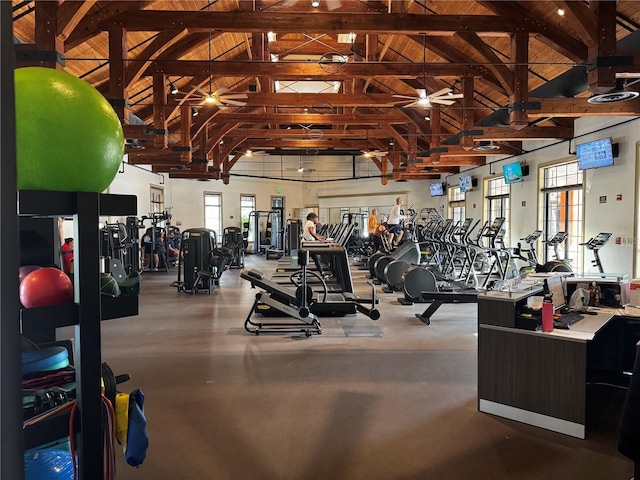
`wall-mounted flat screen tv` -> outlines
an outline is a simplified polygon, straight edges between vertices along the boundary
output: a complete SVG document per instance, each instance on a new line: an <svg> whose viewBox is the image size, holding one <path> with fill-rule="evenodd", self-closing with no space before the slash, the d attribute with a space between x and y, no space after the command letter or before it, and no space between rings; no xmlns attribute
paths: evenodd
<svg viewBox="0 0 640 480"><path fill-rule="evenodd" d="M522 168L520 162L516 162L504 165L503 166L503 170L504 180L506 184L518 183L523 181L523 177Z"/></svg>
<svg viewBox="0 0 640 480"><path fill-rule="evenodd" d="M443 184L441 183L431 183L430 186L430 194L432 197L435 196L440 196L444 195L444 191Z"/></svg>
<svg viewBox="0 0 640 480"><path fill-rule="evenodd" d="M578 162L578 166L580 170L599 168L614 165L612 145L610 137L598 140L577 145L576 146L576 154Z"/></svg>
<svg viewBox="0 0 640 480"><path fill-rule="evenodd" d="M473 187L472 182L472 177L470 176L461 176L463 177L459 177L459 187L461 192L465 193L472 190Z"/></svg>

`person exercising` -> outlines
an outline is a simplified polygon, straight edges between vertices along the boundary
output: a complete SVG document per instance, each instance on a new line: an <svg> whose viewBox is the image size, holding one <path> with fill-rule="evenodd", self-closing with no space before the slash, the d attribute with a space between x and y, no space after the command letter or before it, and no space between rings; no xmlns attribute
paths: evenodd
<svg viewBox="0 0 640 480"><path fill-rule="evenodd" d="M316 229L316 225L318 222L318 214L312 212L307 215L307 220L304 226L302 235L302 239L306 241L316 241L323 242L325 239L317 233ZM310 256L313 260L315 264L320 276L324 278L330 276L324 273L320 261L319 254L310 252Z"/></svg>
<svg viewBox="0 0 640 480"><path fill-rule="evenodd" d="M389 234L390 246L394 247L400 244L404 233L401 223L406 216L401 213L401 207L403 204L403 198L399 196L396 200L395 204L392 208L387 221Z"/></svg>
<svg viewBox="0 0 640 480"><path fill-rule="evenodd" d="M387 223L383 222L378 224L374 230L371 236L374 247L378 252L382 252L387 253L388 251L384 244L384 237L388 236Z"/></svg>

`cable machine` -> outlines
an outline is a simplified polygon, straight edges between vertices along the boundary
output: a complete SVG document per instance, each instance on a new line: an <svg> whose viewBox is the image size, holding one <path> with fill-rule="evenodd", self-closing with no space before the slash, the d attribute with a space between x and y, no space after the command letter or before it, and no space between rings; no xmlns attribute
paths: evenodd
<svg viewBox="0 0 640 480"><path fill-rule="evenodd" d="M274 210L268 211L260 211L256 210L249 213L249 217L248 222L244 222L243 227L244 229L243 236L247 241L247 252L254 253L264 253L268 255L270 250L280 250L277 245L276 236L274 236L274 228L281 224L281 218L282 212ZM252 232L252 238L248 238ZM253 241L252 248L250 248Z"/></svg>

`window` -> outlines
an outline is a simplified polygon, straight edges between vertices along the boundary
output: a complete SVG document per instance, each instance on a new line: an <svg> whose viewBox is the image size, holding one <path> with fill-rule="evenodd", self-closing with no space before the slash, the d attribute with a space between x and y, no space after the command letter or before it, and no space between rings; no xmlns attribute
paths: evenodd
<svg viewBox="0 0 640 480"><path fill-rule="evenodd" d="M448 188L449 214L449 218L452 218L455 223L464 221L465 217L465 202L466 194L462 192L459 186L452 186Z"/></svg>
<svg viewBox="0 0 640 480"><path fill-rule="evenodd" d="M164 192L163 187L151 185L150 188L150 213L161 213L165 211L164 202Z"/></svg>
<svg viewBox="0 0 640 480"><path fill-rule="evenodd" d="M254 230L255 230L254 222L249 221L249 213L256 210L256 200L255 195L240 195L240 206L241 226L243 230L247 230L244 227L248 222L249 226L247 239L254 239L255 234Z"/></svg>
<svg viewBox="0 0 640 480"><path fill-rule="evenodd" d="M496 177L486 181L486 190L487 194L486 201L486 205L487 219L490 224L497 218L504 217L505 221L502 228L505 230L505 239L509 239L509 229L510 185L506 184L503 177Z"/></svg>
<svg viewBox="0 0 640 480"><path fill-rule="evenodd" d="M583 224L583 205L582 174L579 170L577 161L550 166L543 168L543 187L542 191L543 199L543 229L547 239L559 232L567 232L568 236L566 241L559 246L559 259L564 260L571 264L574 271L578 272L581 268L583 260L583 253L581 248ZM552 247L546 246L544 253L544 261L555 260L555 253Z"/></svg>
<svg viewBox="0 0 640 480"><path fill-rule="evenodd" d="M205 228L212 230L216 233L216 238L222 240L222 194L206 193L204 194L205 210Z"/></svg>

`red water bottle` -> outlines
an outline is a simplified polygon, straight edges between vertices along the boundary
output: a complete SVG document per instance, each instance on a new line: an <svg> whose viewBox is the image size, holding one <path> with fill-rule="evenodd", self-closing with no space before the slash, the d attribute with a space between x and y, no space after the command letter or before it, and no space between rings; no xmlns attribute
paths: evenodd
<svg viewBox="0 0 640 480"><path fill-rule="evenodd" d="M553 331L553 307L552 298L550 294L545 294L543 301L542 308L542 332L549 332Z"/></svg>

